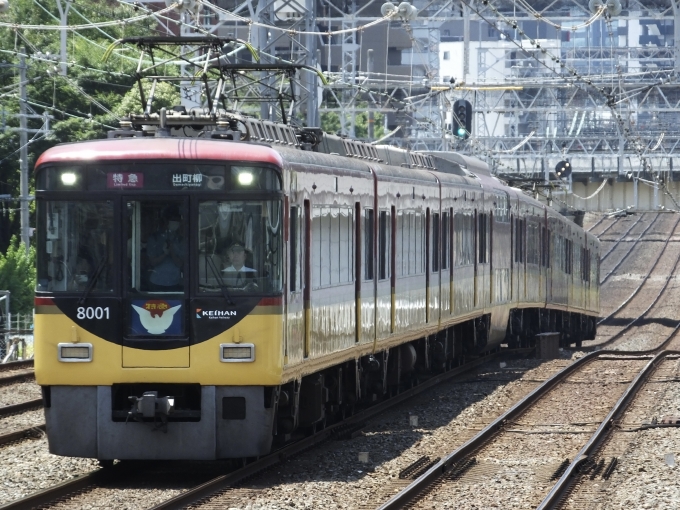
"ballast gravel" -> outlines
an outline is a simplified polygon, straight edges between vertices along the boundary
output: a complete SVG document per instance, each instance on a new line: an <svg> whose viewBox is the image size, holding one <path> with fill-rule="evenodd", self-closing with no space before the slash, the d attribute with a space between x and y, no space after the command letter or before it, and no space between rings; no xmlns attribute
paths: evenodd
<svg viewBox="0 0 680 510"><path fill-rule="evenodd" d="M42 398L40 387L35 382L29 380L6 385L0 387L0 407L18 404L27 401Z"/></svg>

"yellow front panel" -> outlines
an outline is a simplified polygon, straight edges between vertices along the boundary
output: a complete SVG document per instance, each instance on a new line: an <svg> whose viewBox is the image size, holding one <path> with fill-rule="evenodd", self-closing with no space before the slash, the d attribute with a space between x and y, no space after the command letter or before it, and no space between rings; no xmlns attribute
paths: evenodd
<svg viewBox="0 0 680 510"><path fill-rule="evenodd" d="M159 368L188 368L190 364L190 348L186 347L166 350L145 350L122 346L122 362L123 368L136 368L140 367Z"/></svg>
<svg viewBox="0 0 680 510"><path fill-rule="evenodd" d="M41 385L75 385L90 386L145 382L168 383L198 383L202 385L280 385L283 362L282 331L283 323L281 314L253 314L243 319L233 328L213 338L190 347L163 351L148 351L126 348L125 363L137 363L139 367L123 367L123 347L98 337L76 326L74 322L54 308L50 313L37 313L35 317L35 369L37 382ZM65 363L58 360L57 343L76 341L93 344L93 361L88 363ZM236 342L255 344L255 361L247 363L224 363L220 361L220 344ZM190 358L186 368L158 368L158 363L169 363L175 356ZM155 367L146 367L150 360L154 361ZM235 330L239 334L237 339L234 335Z"/></svg>

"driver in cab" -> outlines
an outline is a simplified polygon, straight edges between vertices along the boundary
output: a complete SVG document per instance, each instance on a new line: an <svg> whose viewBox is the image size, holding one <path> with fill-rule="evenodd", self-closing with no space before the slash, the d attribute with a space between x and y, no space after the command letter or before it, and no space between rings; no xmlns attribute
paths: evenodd
<svg viewBox="0 0 680 510"><path fill-rule="evenodd" d="M257 285L253 281L256 275L256 270L245 265L246 259L246 250L242 242L235 241L228 248L226 254L229 265L222 270L229 286L251 290L257 289Z"/></svg>

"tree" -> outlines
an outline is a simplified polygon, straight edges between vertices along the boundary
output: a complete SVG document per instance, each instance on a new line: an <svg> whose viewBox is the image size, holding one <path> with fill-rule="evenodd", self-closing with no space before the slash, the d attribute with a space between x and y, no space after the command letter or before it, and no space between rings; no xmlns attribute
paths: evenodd
<svg viewBox="0 0 680 510"><path fill-rule="evenodd" d="M361 140L372 141L381 138L384 134L384 124L383 126L384 115L380 113L374 113L374 137L370 140L368 138L368 112L361 112L355 116L355 138ZM339 115L333 112L321 114L321 127L325 132L333 134L338 134L342 135L347 133L341 133L341 127ZM367 105L362 105L366 107Z"/></svg>
<svg viewBox="0 0 680 510"><path fill-rule="evenodd" d="M9 290L11 294L10 305L10 312L14 314L31 314L33 307L34 290L36 283L35 254L35 247L30 247L28 255L26 254L25 245L19 242L18 236L13 236L7 251L4 255L0 252L0 290Z"/></svg>
<svg viewBox="0 0 680 510"><path fill-rule="evenodd" d="M108 127L117 127L116 111L129 90L133 89L138 59L133 48L118 48L106 62L103 58L112 41L125 37L152 34L157 28L156 22L150 19L135 23L69 32L68 55L68 77L60 76L58 63L49 59L60 54L60 35L58 30L22 30L21 25L54 25L60 23L56 2L35 2L31 0L10 0L10 10L1 16L3 22L17 23L17 28L0 28L0 45L5 51L0 57L0 89L7 91L0 96L0 109L3 113L4 130L0 135L0 193L18 197L20 176L19 167L19 119L18 66L21 53L26 53L28 113L40 115L47 112L52 118L50 136L29 135L28 158L29 168L33 167L40 154L58 143L72 142L105 137ZM127 18L140 14L136 7L116 3L109 0L94 0L73 5L69 15L69 23L80 23L85 18L91 22L108 21ZM19 233L18 202L0 202L0 254L8 249L11 237ZM38 129L43 126L43 119L29 118L27 128ZM34 190L33 176L31 171L29 187Z"/></svg>

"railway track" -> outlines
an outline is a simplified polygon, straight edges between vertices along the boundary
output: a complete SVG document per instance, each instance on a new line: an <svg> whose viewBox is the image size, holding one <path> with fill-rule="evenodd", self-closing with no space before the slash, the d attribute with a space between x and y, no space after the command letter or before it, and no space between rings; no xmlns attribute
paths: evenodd
<svg viewBox="0 0 680 510"><path fill-rule="evenodd" d="M601 254L600 260L601 262L605 260L609 255L620 243L630 232L637 224L641 222L643 215L639 215L635 221L615 240L609 250L602 255ZM603 234L601 234L597 237L602 237Z"/></svg>
<svg viewBox="0 0 680 510"><path fill-rule="evenodd" d="M631 244L626 251L623 256L618 261L600 281L600 285L603 285L609 278L621 265L628 257L632 251L638 244L640 240L654 224L662 214L657 213L653 220L648 224L645 228ZM620 242L621 241L617 241L617 247Z"/></svg>
<svg viewBox="0 0 680 510"><path fill-rule="evenodd" d="M34 364L33 358L28 360L24 360L16 361L5 363L0 363L0 373L8 371L18 370L32 368Z"/></svg>
<svg viewBox="0 0 680 510"><path fill-rule="evenodd" d="M226 468L221 462L221 472L215 475L173 498L157 505L154 509L183 508L275 466L297 454L331 438L351 434L362 428L366 421L407 400L453 377L469 371L502 355L526 355L533 349L516 349L518 350L496 352L431 378L385 401L360 412L345 421L328 427L253 462L238 468ZM45 507L68 496L74 506L78 507L78 494L117 484L130 478L136 471L127 467L130 463L122 462L106 469L100 469L17 500L0 506L0 510L11 509L26 509L38 506Z"/></svg>
<svg viewBox="0 0 680 510"><path fill-rule="evenodd" d="M680 249L673 261L672 268L668 273L665 278L662 285L646 307L634 318L630 319L621 329L612 335L606 341L591 345L582 347L578 350L586 351L590 351L610 346L621 338L627 333L636 325L641 323L649 313L659 302L661 298L667 290L670 283L680 264ZM670 234L665 243L662 253L657 259L640 284L628 298L615 310L602 320L598 321L598 325L605 324L615 315L625 308L640 290L658 264L669 243L673 233ZM676 319L671 320L674 333L680 326L680 320ZM672 232L674 232L680 222L680 218L676 222Z"/></svg>
<svg viewBox="0 0 680 510"><path fill-rule="evenodd" d="M616 390L610 390L606 399L593 399L594 393L602 390L596 383L603 370L615 371L617 377L627 380L639 370L640 360L632 361L629 356L621 356L616 362L613 351L601 351L582 358L553 376L469 441L440 460L379 508L389 510L400 508L420 508L422 503L430 508L450 499L457 488L463 498L473 498L472 487L466 490L467 478L474 488L474 499L482 506L491 505L492 500L505 509L517 504L523 507L534 507L542 498L536 497L557 468L554 461L573 449L578 437L590 431L589 417L597 413L596 405L602 406L604 400L610 406ZM562 402L566 396L575 391L575 386L580 390L581 402L593 404L586 410L574 402L568 408L569 416L578 416L577 423L564 423L558 418L563 409L555 409L554 400ZM512 476L523 481L519 485L502 484L504 495L495 491L494 478L507 481ZM533 438L539 434L552 440L538 442ZM551 423L545 425L546 416ZM486 459L503 459L496 462Z"/></svg>
<svg viewBox="0 0 680 510"><path fill-rule="evenodd" d="M381 510L393 510L399 508L416 507L418 499L427 494L430 488L445 484L448 479L454 483L476 464L475 454L479 452L504 431L508 424L514 423L534 405L549 394L553 389L583 367L598 358L618 358L624 360L654 356L636 376L599 425L589 440L581 449L571 462L557 465L552 478L559 479L556 485L542 501L539 508L556 508L548 505L557 505L567 493L578 467L589 460L593 463L597 445L601 444L604 434L616 418L624 412L654 367L665 357L680 355L680 350L664 350L674 341L680 327L680 320L675 327L656 348L642 351L623 351L601 350L588 354L554 375L486 427L478 434L464 444L430 466L411 483L378 509ZM549 479L540 480L543 484L550 483Z"/></svg>
<svg viewBox="0 0 680 510"><path fill-rule="evenodd" d="M598 325L605 323L625 308L640 291L647 282L661 260L667 249L671 239L673 238L680 222L680 215L679 215L663 245L661 252L635 289L633 291L620 305L606 316L598 321ZM677 266L677 260L675 264Z"/></svg>
<svg viewBox="0 0 680 510"><path fill-rule="evenodd" d="M590 508L602 508L607 502L611 508L618 506L609 500L612 493L618 493L622 477L628 479L628 475L623 475L630 463L636 461L630 449L645 448L636 442L635 446L631 446L631 434L658 428L675 426L670 419L666 418L665 423L661 413L671 411L675 408L676 396L672 386L677 385L680 366L677 357L667 353L666 357L658 360L640 391L635 395L627 410L611 418L613 426L603 431L598 443L593 442L591 449L587 452L588 460L580 460L580 464L572 470L572 484L560 489L561 494L555 494L555 502L552 506L572 510L582 510ZM617 476L616 465L622 465L622 473ZM668 394L658 397L663 388Z"/></svg>

